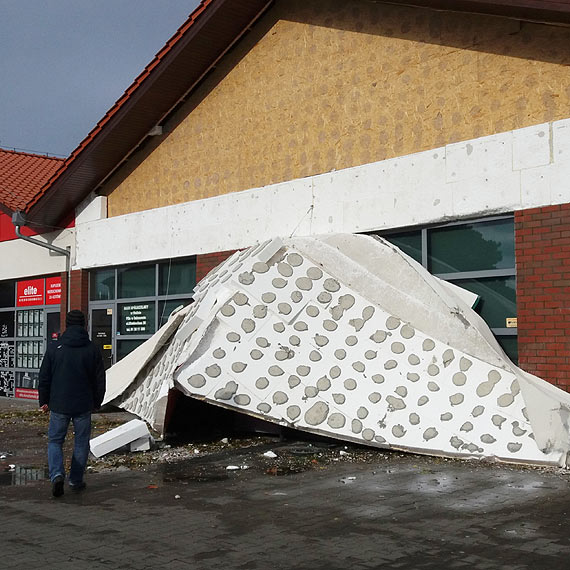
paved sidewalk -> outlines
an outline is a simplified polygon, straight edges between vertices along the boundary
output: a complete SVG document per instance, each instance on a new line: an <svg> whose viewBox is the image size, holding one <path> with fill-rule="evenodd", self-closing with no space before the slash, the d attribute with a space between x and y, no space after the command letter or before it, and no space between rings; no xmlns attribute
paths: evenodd
<svg viewBox="0 0 570 570"><path fill-rule="evenodd" d="M570 542L567 517L570 512L569 473L551 469L523 469L380 452L377 459L367 463L340 462L296 474L274 476L255 468L227 471L227 464L245 465L249 453L243 449L138 471L118 471L88 475L88 489L82 493L67 492L61 499L51 499L49 482L0 486L0 518L4 532L0 546L0 568L13 569L53 568L58 569L272 569L327 570L368 569L448 569L559 570L570 568ZM275 452L286 449L291 443L278 443Z"/></svg>

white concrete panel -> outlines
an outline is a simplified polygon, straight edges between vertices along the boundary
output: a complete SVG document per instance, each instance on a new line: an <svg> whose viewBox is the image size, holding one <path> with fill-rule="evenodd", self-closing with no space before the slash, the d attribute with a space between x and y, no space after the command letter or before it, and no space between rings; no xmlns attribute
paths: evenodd
<svg viewBox="0 0 570 570"><path fill-rule="evenodd" d="M518 209L570 202L570 120L563 120L449 145L428 151L316 176L163 208L112 218L77 224L77 268L97 267L245 248L276 235L292 236L315 235L339 232L361 232L426 224L452 219L511 212Z"/></svg>
<svg viewBox="0 0 570 570"><path fill-rule="evenodd" d="M560 161L567 162L570 158L570 119L563 120L552 123L552 135L553 161L557 163Z"/></svg>
<svg viewBox="0 0 570 570"><path fill-rule="evenodd" d="M520 181L521 173L509 170L495 172L483 178L474 178L447 184L452 189L453 197L453 213L455 217L482 216L505 212L511 212L520 208Z"/></svg>
<svg viewBox="0 0 570 570"><path fill-rule="evenodd" d="M513 169L518 170L527 169L546 165L551 162L551 124L543 124L513 131Z"/></svg>
<svg viewBox="0 0 570 570"><path fill-rule="evenodd" d="M525 209L538 207L544 204L548 204L552 201L551 187L553 174L555 177L557 168L553 165L548 165L535 168L522 170L520 173L521 181L520 200L521 198L521 209ZM570 200L570 194L567 199Z"/></svg>
<svg viewBox="0 0 570 570"><path fill-rule="evenodd" d="M26 278L32 276L62 272L66 271L66 256L20 239L16 239L0 243L0 280ZM75 228L71 228L56 232L36 236L32 238L42 242L51 244L63 249L74 245Z"/></svg>
<svg viewBox="0 0 570 570"><path fill-rule="evenodd" d="M512 133L509 132L448 145L445 147L446 165L446 183L453 183L476 179L484 180L490 176L492 177L511 169L512 155Z"/></svg>

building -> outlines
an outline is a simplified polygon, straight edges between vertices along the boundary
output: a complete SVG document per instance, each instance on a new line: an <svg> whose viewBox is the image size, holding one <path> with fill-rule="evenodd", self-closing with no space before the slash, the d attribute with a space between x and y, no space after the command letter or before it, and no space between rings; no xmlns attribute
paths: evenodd
<svg viewBox="0 0 570 570"><path fill-rule="evenodd" d="M0 269L0 396L37 399L37 375L47 340L57 335L60 330L62 275L65 283L66 275L66 255L51 255L50 251L19 238L8 213L25 209L37 196L41 188L57 171L63 163L62 159L0 149L0 200L2 208L0 212L0 254L2 261ZM33 225L21 229L21 234L49 246L64 249L72 244L73 218L62 221L66 229L38 234Z"/></svg>
<svg viewBox="0 0 570 570"><path fill-rule="evenodd" d="M569 315L570 187L570 5L541 1L378 2L369 0L204 0L56 173L27 204L5 205L4 212L19 211L43 230L61 226L74 209L76 214L70 277L70 307L88 311L92 335L112 364L150 336L174 307L189 301L194 283L231 252L275 235L301 235L337 232L363 232L384 234L438 275L480 294L480 310L506 351L520 366L566 390L570 389ZM1 279L17 279L9 269Z"/></svg>

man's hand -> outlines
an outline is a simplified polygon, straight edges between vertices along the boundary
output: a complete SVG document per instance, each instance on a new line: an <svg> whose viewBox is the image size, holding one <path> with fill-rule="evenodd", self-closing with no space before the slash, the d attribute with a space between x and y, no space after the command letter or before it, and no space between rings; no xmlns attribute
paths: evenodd
<svg viewBox="0 0 570 570"><path fill-rule="evenodd" d="M49 412L49 408L48 404L45 404L41 406L40 409L43 413L45 413Z"/></svg>

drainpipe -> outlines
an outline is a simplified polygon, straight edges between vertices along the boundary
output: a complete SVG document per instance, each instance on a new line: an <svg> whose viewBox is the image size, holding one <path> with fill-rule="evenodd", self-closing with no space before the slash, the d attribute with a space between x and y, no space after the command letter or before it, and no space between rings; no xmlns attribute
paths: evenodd
<svg viewBox="0 0 570 570"><path fill-rule="evenodd" d="M17 211L12 214L12 222L15 227L15 233L19 238L38 246L43 247L52 251L66 256L67 292L67 303L66 312L70 310L70 293L71 277L70 273L71 269L70 262L70 245L65 249L46 243L36 240L28 236L23 235L20 230L21 226L25 226L27 221L24 214L19 211Z"/></svg>

